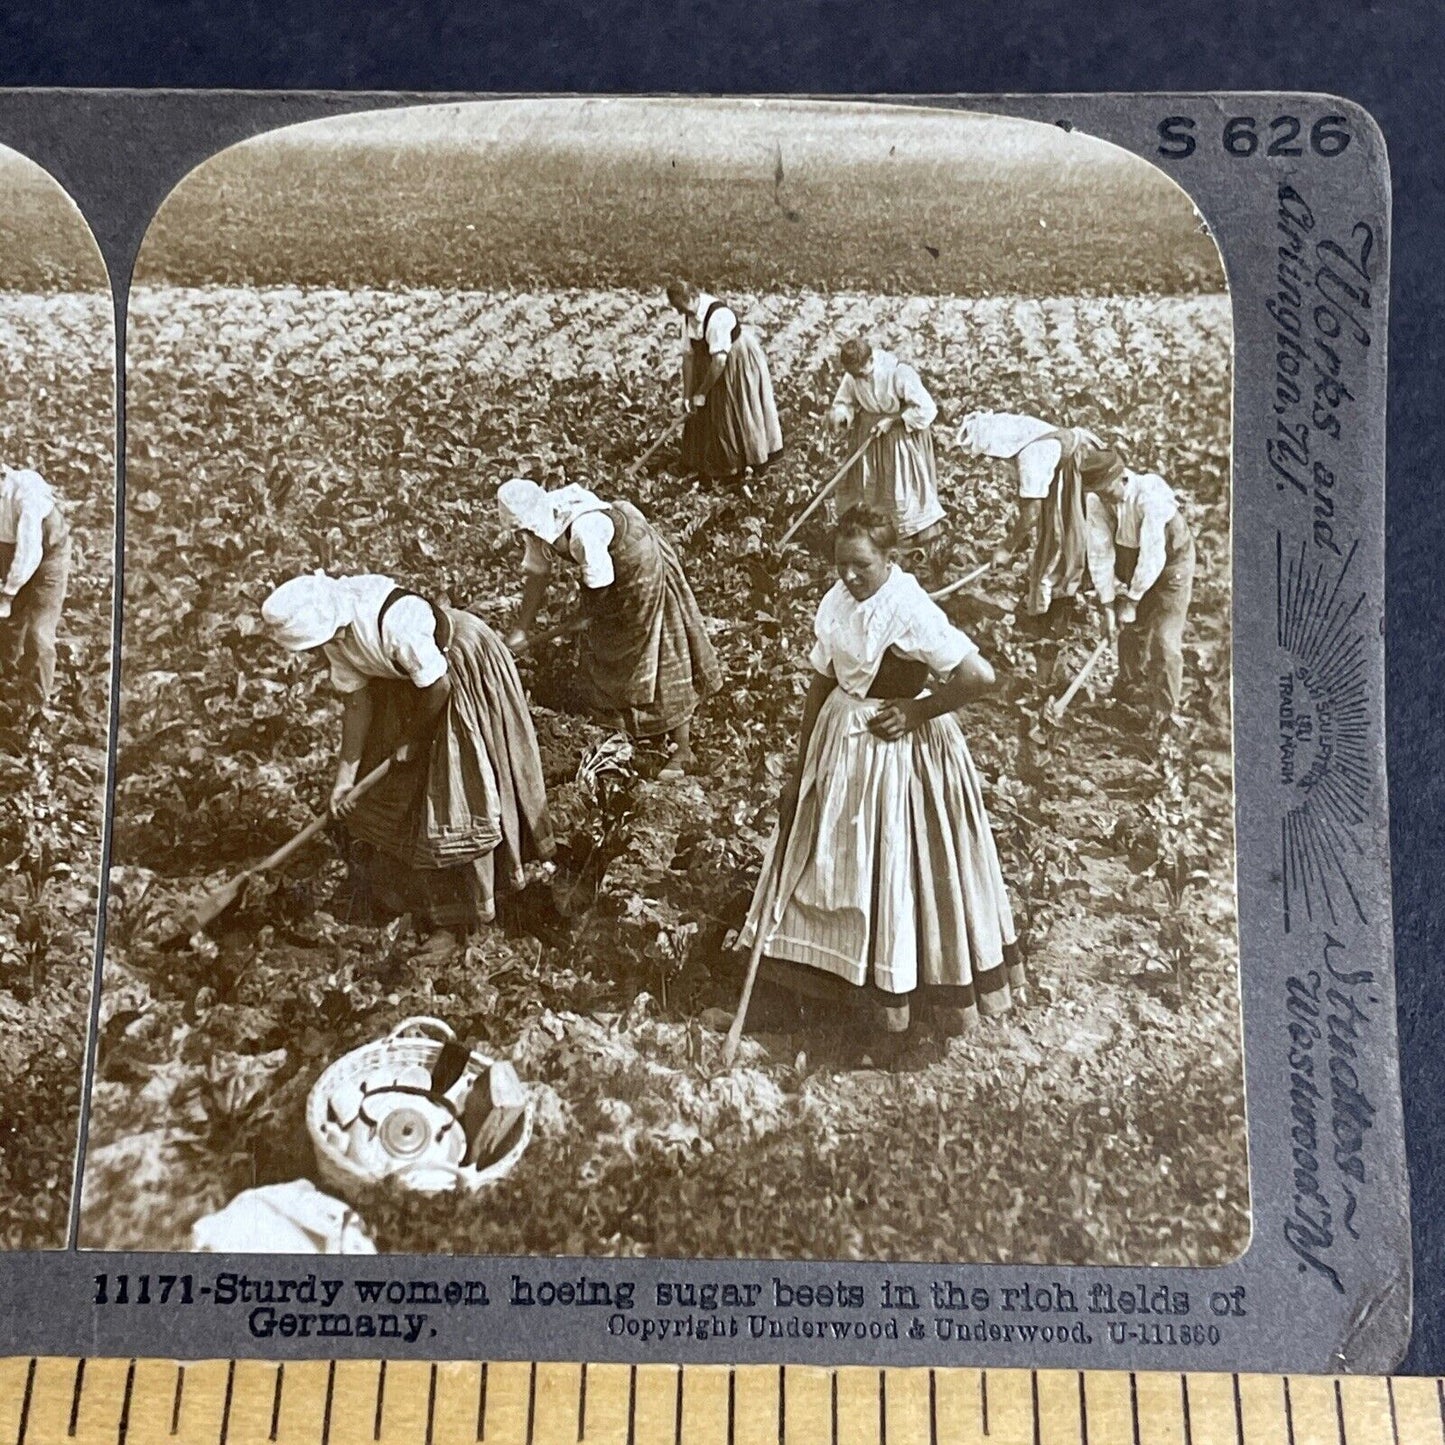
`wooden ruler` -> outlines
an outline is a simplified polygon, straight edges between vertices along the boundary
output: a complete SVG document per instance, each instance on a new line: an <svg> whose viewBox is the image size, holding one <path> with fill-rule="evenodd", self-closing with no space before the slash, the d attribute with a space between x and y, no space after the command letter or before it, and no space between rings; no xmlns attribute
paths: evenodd
<svg viewBox="0 0 1445 1445"><path fill-rule="evenodd" d="M566 1445L606 1441L616 1445L876 1445L1445 1445L1445 1387L1440 1379L855 1367L602 1365L445 1362L177 1362L149 1359L18 1358L0 1361L0 1445L261 1445L354 1445L354 1441L401 1445Z"/></svg>

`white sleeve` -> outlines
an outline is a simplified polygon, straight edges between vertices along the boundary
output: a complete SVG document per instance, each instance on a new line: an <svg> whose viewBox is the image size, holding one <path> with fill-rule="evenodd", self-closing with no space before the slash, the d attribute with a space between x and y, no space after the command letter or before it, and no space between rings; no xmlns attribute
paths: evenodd
<svg viewBox="0 0 1445 1445"><path fill-rule="evenodd" d="M1054 476L1062 456L1062 444L1053 438L1030 443L1019 452L1016 458L1018 473L1018 495L1021 500L1041 500L1048 497Z"/></svg>
<svg viewBox="0 0 1445 1445"><path fill-rule="evenodd" d="M447 673L447 662L436 642L436 619L430 605L419 597L406 597L394 604L387 612L382 625L382 644L393 663L419 688L427 688L439 681Z"/></svg>
<svg viewBox="0 0 1445 1445"><path fill-rule="evenodd" d="M610 545L615 535L615 527L610 517L602 512L589 512L576 520L570 530L570 549L573 557L581 566L581 582L584 587L595 590L611 585L615 579L615 571L610 552Z"/></svg>
<svg viewBox="0 0 1445 1445"><path fill-rule="evenodd" d="M910 430L924 430L931 426L937 415L937 407L915 369L909 365L899 364L895 374L895 393L901 404L903 421Z"/></svg>
<svg viewBox="0 0 1445 1445"><path fill-rule="evenodd" d="M15 473L14 481L19 507L14 553L2 589L13 597L31 580L43 560L43 523L54 508L54 496L49 486L37 472L28 470Z"/></svg>
<svg viewBox="0 0 1445 1445"><path fill-rule="evenodd" d="M947 677L965 660L979 652L979 648L967 634L953 625L939 606L926 596L920 598L903 635L893 646L903 657L925 663L937 677Z"/></svg>
<svg viewBox="0 0 1445 1445"><path fill-rule="evenodd" d="M831 419L836 425L848 425L853 421L855 413L853 377L846 372L840 382L832 404Z"/></svg>
<svg viewBox="0 0 1445 1445"><path fill-rule="evenodd" d="M836 678L831 641L834 604L831 591L819 605L814 618L814 642L809 654L809 663L815 672L829 678Z"/></svg>
<svg viewBox="0 0 1445 1445"><path fill-rule="evenodd" d="M1166 527L1178 508L1172 492L1162 479L1151 475L1137 504L1140 515L1139 532L1139 556L1127 592L1133 600L1139 601L1159 577L1167 562Z"/></svg>
<svg viewBox="0 0 1445 1445"><path fill-rule="evenodd" d="M732 346L732 333L737 323L737 318L734 312L726 306L720 306L714 312L706 327L706 340L709 354L714 357L727 355Z"/></svg>

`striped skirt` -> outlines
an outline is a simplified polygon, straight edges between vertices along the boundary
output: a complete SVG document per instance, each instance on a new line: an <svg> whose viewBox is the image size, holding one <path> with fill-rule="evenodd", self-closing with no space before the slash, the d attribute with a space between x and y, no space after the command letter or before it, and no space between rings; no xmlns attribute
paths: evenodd
<svg viewBox="0 0 1445 1445"><path fill-rule="evenodd" d="M746 467L761 467L776 458L783 449L782 431L766 356L752 331L745 327L729 351L722 375L707 394L703 408L689 413L682 437L682 461L685 470L716 478L734 477ZM698 380L689 366L689 383Z"/></svg>
<svg viewBox="0 0 1445 1445"><path fill-rule="evenodd" d="M924 539L946 515L938 495L937 473L931 428L916 432L910 429L898 417L889 432L874 438L840 483L835 504L838 515L861 502L894 517L900 539ZM849 429L847 447L849 455L860 446L873 427L882 419L881 414L859 411Z"/></svg>
<svg viewBox="0 0 1445 1445"><path fill-rule="evenodd" d="M589 624L581 643L581 685L583 705L602 723L640 738L660 737L690 719L701 701L721 690L722 676L716 653L707 635L702 615L674 547L627 501L612 504L615 532L611 551L616 580L593 595L583 590L583 609Z"/></svg>
<svg viewBox="0 0 1445 1445"><path fill-rule="evenodd" d="M778 867L776 836L766 852L758 886L739 943L750 948L763 928L766 957L820 971L846 983L899 996L921 987L948 989L948 1004L995 1015L1011 1007L1011 989L1023 986L1010 903L976 772L957 715L944 714L895 743L876 738L865 725L882 702L856 698L839 687L826 699L805 758L795 819Z"/></svg>
<svg viewBox="0 0 1445 1445"><path fill-rule="evenodd" d="M424 913L435 926L465 927L494 918L496 893L522 887L524 863L552 856L553 847L539 753L527 703L512 655L488 626L470 613L448 609L453 638L446 652L451 693L430 740L421 740L415 761L396 767L356 805L345 821L353 846L351 860L372 900L387 911ZM409 681L372 680L373 714L359 769L363 775L385 758L410 734L418 691Z"/></svg>

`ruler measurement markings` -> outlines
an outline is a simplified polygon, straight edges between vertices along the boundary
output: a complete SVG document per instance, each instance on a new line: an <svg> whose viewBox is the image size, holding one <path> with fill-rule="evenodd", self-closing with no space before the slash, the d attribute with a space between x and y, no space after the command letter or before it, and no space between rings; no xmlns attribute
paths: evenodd
<svg viewBox="0 0 1445 1445"><path fill-rule="evenodd" d="M1337 1414L1338 1433L1348 1435L1349 1445L1400 1445L1395 1432L1398 1420L1391 1381L1377 1377L1360 1376L1338 1381L1340 1398Z"/></svg>
<svg viewBox="0 0 1445 1445"><path fill-rule="evenodd" d="M217 1440L224 1439L236 1445L253 1445L268 1438L275 1405L277 1366L264 1361L238 1360L228 1369L222 1415L218 1425Z"/></svg>
<svg viewBox="0 0 1445 1445"><path fill-rule="evenodd" d="M286 1366L282 1363L277 1365L272 1404L272 1410L268 1440L273 1442L277 1440Z"/></svg>
<svg viewBox="0 0 1445 1445"><path fill-rule="evenodd" d="M1030 1399L1033 1416L1031 1423L1032 1439L1039 1445L1078 1445L1082 1428L1080 1413L1081 1404L1077 1371L1051 1370L1031 1371Z"/></svg>
<svg viewBox="0 0 1445 1445"><path fill-rule="evenodd" d="M695 1368L682 1367L681 1439L685 1445L719 1445L726 1439L730 1372L726 1366L707 1366ZM808 1445L818 1445L821 1435L814 1436Z"/></svg>
<svg viewBox="0 0 1445 1445"><path fill-rule="evenodd" d="M1437 1379L1421 1377L1393 1377L1390 1382L1399 1415L1398 1420L1402 1445L1445 1445L1445 1422L1441 1410L1442 1384Z"/></svg>
<svg viewBox="0 0 1445 1445"><path fill-rule="evenodd" d="M984 1427L1004 1445L1289 1445L1445 1445L1445 1379L999 1369L986 1385L983 1372L933 1367L615 1366L521 1362L332 1361L324 1362L203 1361L183 1366L160 1360L38 1357L0 1361L0 1437L22 1445L70 1439L85 1445L155 1445L166 1437L204 1445L244 1445L265 1439L288 1445L343 1445L368 1439L380 1445L460 1445L458 1403L476 1398L478 1437L506 1445L558 1445L572 1439L616 1445L722 1445L810 1445L830 1439L856 1445L958 1445L981 1440ZM979 1409L955 1410L972 1388Z"/></svg>
<svg viewBox="0 0 1445 1445"><path fill-rule="evenodd" d="M932 1385L936 1400L935 1418L938 1445L984 1445L979 1404L980 1388L980 1371L966 1368L957 1369L941 1368L932 1372Z"/></svg>
<svg viewBox="0 0 1445 1445"><path fill-rule="evenodd" d="M66 1433L68 1437L75 1437L77 1429L81 1397L87 1360L81 1357L76 1363L69 1418Z"/></svg>
<svg viewBox="0 0 1445 1445"><path fill-rule="evenodd" d="M228 1361L225 1391L222 1409L220 1428L218 1437L219 1445L227 1445L234 1391L235 1369L236 1361Z"/></svg>
<svg viewBox="0 0 1445 1445"><path fill-rule="evenodd" d="M25 1445L28 1429L37 1365L36 1359L32 1357L28 1363L25 1387L17 1434L18 1445Z"/></svg>
<svg viewBox="0 0 1445 1445"><path fill-rule="evenodd" d="M1181 1387L1182 1377L1171 1374L1138 1371L1131 1387L1140 1435L1141 1445L1189 1445L1187 1420L1183 1409L1184 1393Z"/></svg>
<svg viewBox="0 0 1445 1445"><path fill-rule="evenodd" d="M74 1385L78 1364L77 1360L39 1357L37 1363L26 1419L27 1431L24 1439L37 1445L55 1445L69 1437L69 1425L75 1396Z"/></svg>
<svg viewBox="0 0 1445 1445"><path fill-rule="evenodd" d="M328 1366L324 1409L322 1427L321 1445L329 1445L333 1409L336 1362L332 1361Z"/></svg>
<svg viewBox="0 0 1445 1445"><path fill-rule="evenodd" d="M126 1358L93 1358L87 1361L86 1378L79 1398L74 1439L81 1441L100 1439L114 1445L118 1433L126 1379L130 1363Z"/></svg>
<svg viewBox="0 0 1445 1445"><path fill-rule="evenodd" d="M922 1445L933 1439L931 1414L932 1400L932 1372L920 1368L890 1367L883 1371L885 1410L884 1426L887 1440L895 1445Z"/></svg>
<svg viewBox="0 0 1445 1445"><path fill-rule="evenodd" d="M480 1363L475 1361L439 1361L428 1368L428 1390L430 1394L433 1375L435 1380L435 1398L431 1417L432 1445L475 1445L479 1387Z"/></svg>
<svg viewBox="0 0 1445 1445"><path fill-rule="evenodd" d="M21 1419L27 1391L27 1382L32 1376L32 1361L27 1357L0 1358L0 1442L18 1442L21 1437Z"/></svg>

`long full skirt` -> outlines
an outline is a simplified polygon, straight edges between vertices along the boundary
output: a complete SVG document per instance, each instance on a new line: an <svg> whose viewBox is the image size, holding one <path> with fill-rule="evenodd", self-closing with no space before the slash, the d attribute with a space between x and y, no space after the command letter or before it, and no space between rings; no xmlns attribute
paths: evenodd
<svg viewBox="0 0 1445 1445"><path fill-rule="evenodd" d="M924 539L946 515L939 498L932 429L911 430L897 417L893 427L881 436L876 436L839 485L836 504L838 514L861 502L893 516L901 539ZM858 411L849 429L847 445L849 455L858 448L882 416L877 413Z"/></svg>
<svg viewBox="0 0 1445 1445"><path fill-rule="evenodd" d="M685 470L716 478L734 477L746 467L762 467L777 457L783 449L782 432L767 360L759 341L747 327L729 349L722 376L707 394L704 406L688 415L682 438L682 459ZM695 368L689 365L689 377Z"/></svg>
<svg viewBox="0 0 1445 1445"><path fill-rule="evenodd" d="M949 988L951 1003L995 1015L1011 1006L1010 989L1023 986L1013 916L979 782L958 716L946 713L896 742L880 740L866 724L883 703L854 697L840 687L825 702L806 753L795 817L778 866L776 835L770 844L740 944L750 948L763 928L765 956L814 969L857 987L871 986L893 996L920 988Z"/></svg>
<svg viewBox="0 0 1445 1445"><path fill-rule="evenodd" d="M547 810L540 757L524 691L511 654L490 627L468 612L447 609L453 637L446 653L452 693L430 738L419 741L415 761L399 766L361 799L346 819L354 868L371 901L387 911L409 911L424 915L436 926L465 927L494 918L496 894L522 887L524 863L550 857L554 846ZM408 681L373 680L373 714L361 761L362 776L386 757L411 733L418 690Z"/></svg>
<svg viewBox="0 0 1445 1445"><path fill-rule="evenodd" d="M674 548L629 502L612 504L622 523L613 540L614 583L595 594L583 593L583 606L589 624L581 643L581 685L583 705L601 722L639 738L663 736L690 718L701 701L721 690L722 678L717 656L706 632L703 617Z"/></svg>

